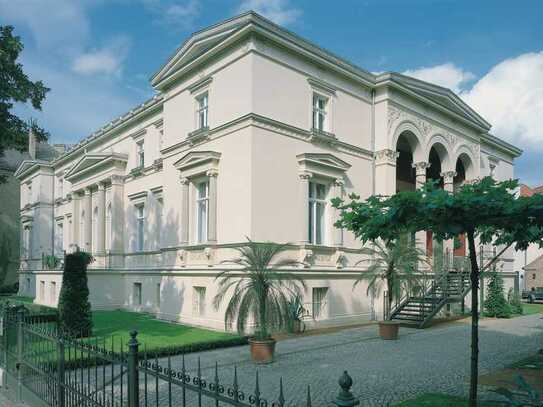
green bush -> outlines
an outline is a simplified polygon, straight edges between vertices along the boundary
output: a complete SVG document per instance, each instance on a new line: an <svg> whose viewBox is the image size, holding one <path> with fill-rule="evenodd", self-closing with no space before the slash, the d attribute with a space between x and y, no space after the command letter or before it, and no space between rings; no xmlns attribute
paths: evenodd
<svg viewBox="0 0 543 407"><path fill-rule="evenodd" d="M87 281L87 265L92 261L92 257L87 253L78 251L72 254L68 254L65 261L62 286L59 299L58 312L59 310L59 327L65 332L78 337L89 337L92 333L92 323L91 306L89 300L89 291Z"/></svg>
<svg viewBox="0 0 543 407"><path fill-rule="evenodd" d="M505 318L511 317L512 312L511 307L505 298L503 280L501 276L498 272L495 272L490 275L490 280L488 286L488 292L486 300L484 302L484 307L485 315L490 317Z"/></svg>
<svg viewBox="0 0 543 407"><path fill-rule="evenodd" d="M508 302L510 306L511 310L513 314L518 314L522 315L524 313L521 298L521 296L519 292L515 292L513 288L509 288L511 289L508 292Z"/></svg>

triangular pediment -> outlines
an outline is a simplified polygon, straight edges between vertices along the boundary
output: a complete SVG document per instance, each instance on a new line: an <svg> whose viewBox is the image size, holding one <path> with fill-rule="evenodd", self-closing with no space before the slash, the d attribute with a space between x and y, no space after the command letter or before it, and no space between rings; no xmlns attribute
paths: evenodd
<svg viewBox="0 0 543 407"><path fill-rule="evenodd" d="M128 158L126 154L114 153L89 153L83 157L66 173L65 178L69 181L75 178L82 176L89 171L107 168L114 166L119 163L125 167Z"/></svg>
<svg viewBox="0 0 543 407"><path fill-rule="evenodd" d="M160 87L160 83L167 79L179 69L197 58L220 43L249 22L250 17L250 13L246 13L193 34L190 38L181 45L173 55L157 72L151 79L151 84L156 87Z"/></svg>
<svg viewBox="0 0 543 407"><path fill-rule="evenodd" d="M392 73L393 80L397 82L421 96L431 100L433 102L467 119L482 128L488 131L491 125L457 95L449 89L411 77L396 73Z"/></svg>
<svg viewBox="0 0 543 407"><path fill-rule="evenodd" d="M185 171L191 168L212 164L217 165L222 153L211 151L194 151L188 153L179 160L174 163L175 168L181 171Z"/></svg>
<svg viewBox="0 0 543 407"><path fill-rule="evenodd" d="M351 166L351 165L335 156L331 154L325 153L305 153L297 156L298 161L300 165L305 167L310 170L312 166L313 167L317 167L326 168L333 171L337 171L344 172L348 170Z"/></svg>

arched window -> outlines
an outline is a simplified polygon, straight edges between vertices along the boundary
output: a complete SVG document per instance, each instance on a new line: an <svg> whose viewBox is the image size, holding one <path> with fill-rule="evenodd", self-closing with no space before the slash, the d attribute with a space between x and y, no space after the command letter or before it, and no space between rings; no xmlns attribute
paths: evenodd
<svg viewBox="0 0 543 407"><path fill-rule="evenodd" d="M111 203L109 203L107 207L106 214L106 225L105 244L105 248L106 252L111 250L112 230L112 226L111 207Z"/></svg>

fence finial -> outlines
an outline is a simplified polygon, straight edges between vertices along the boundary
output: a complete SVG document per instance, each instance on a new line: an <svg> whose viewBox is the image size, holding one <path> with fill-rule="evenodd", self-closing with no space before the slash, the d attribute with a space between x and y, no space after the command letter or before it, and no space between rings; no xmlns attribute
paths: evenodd
<svg viewBox="0 0 543 407"><path fill-rule="evenodd" d="M350 390L353 384L353 380L345 370L339 379L338 383L341 389L333 402L336 406L341 407L352 407L357 405L361 402L357 399L356 399Z"/></svg>

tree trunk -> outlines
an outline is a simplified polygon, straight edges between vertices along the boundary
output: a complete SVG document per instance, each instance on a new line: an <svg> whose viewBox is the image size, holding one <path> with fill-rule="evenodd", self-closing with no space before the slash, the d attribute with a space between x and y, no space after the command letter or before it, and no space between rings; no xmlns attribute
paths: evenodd
<svg viewBox="0 0 543 407"><path fill-rule="evenodd" d="M479 306L478 302L479 274L479 269L476 255L477 256L474 238L474 231L468 231L467 235L468 239L469 251L471 266L470 281L471 279L471 315L472 319L471 328L471 356L470 379L469 407L477 407L478 366L478 358L479 354L478 339Z"/></svg>
<svg viewBox="0 0 543 407"><path fill-rule="evenodd" d="M267 338L268 334L267 330L266 311L266 302L265 295L263 299L262 297L259 302L260 302L259 307L259 317L260 333L262 337L261 339L263 339Z"/></svg>
<svg viewBox="0 0 543 407"><path fill-rule="evenodd" d="M393 273L389 270L388 269L386 279L387 279L388 299L387 297L388 303L388 311L386 317L387 320L390 319L391 312L393 300L393 291L394 289L393 284L393 280L391 274Z"/></svg>

